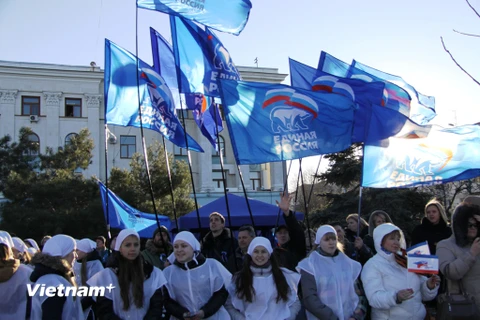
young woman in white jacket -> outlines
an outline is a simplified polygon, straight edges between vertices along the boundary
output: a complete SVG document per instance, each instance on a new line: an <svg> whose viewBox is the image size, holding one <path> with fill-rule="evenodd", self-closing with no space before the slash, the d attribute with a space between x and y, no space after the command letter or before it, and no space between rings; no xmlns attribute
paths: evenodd
<svg viewBox="0 0 480 320"><path fill-rule="evenodd" d="M401 249L405 249L405 242L403 234L398 227L390 223L386 223L376 227L373 233L374 242L377 254L367 262L364 266L361 276L367 298L372 309L372 320L379 320L385 319L394 320L401 320L405 319L418 320L425 319L426 311L422 301L428 301L434 299L437 295L440 279L436 274L429 278L414 273L408 272L406 266L397 262L396 256Z"/></svg>
<svg viewBox="0 0 480 320"><path fill-rule="evenodd" d="M236 273L228 289L230 296L231 302L226 305L228 311L234 320L254 319L263 319L294 320L301 307L297 293L297 289L300 278L299 274L284 268L280 268L275 256L272 255L273 250L270 242L267 238L261 237L256 237L251 242L249 246L244 260L242 269Z"/></svg>

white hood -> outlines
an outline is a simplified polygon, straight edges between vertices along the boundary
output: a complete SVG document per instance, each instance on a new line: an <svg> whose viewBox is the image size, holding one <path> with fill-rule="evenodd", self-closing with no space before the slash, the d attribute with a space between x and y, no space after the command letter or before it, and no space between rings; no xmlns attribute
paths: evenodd
<svg viewBox="0 0 480 320"><path fill-rule="evenodd" d="M376 251L381 254L385 254L386 253L382 250L381 245L383 238L388 234L392 232L397 230L399 231L401 236L400 243L401 248L406 249L406 245L405 238L401 229L394 225L395 224L388 223L384 223L374 229L373 234L374 242Z"/></svg>

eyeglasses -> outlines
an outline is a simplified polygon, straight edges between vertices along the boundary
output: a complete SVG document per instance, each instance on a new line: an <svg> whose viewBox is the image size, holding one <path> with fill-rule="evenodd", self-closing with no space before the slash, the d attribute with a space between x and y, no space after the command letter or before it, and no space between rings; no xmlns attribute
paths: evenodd
<svg viewBox="0 0 480 320"><path fill-rule="evenodd" d="M478 223L470 223L468 224L468 228L474 228L479 229L479 225L480 223L476 222Z"/></svg>

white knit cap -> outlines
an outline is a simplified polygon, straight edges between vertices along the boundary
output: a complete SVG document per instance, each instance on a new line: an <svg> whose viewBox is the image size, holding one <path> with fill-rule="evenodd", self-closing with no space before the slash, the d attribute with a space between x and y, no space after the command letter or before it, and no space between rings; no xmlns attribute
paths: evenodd
<svg viewBox="0 0 480 320"><path fill-rule="evenodd" d="M96 248L96 242L93 241L93 240L86 238L79 240L76 241L77 250L79 250L86 253L89 253L95 250Z"/></svg>
<svg viewBox="0 0 480 320"><path fill-rule="evenodd" d="M3 243L8 246L8 247L12 249L14 246L13 240L12 239L9 233L5 231L1 230L0 231L0 236L2 239L1 243Z"/></svg>
<svg viewBox="0 0 480 320"><path fill-rule="evenodd" d="M48 254L52 256L65 257L71 252L76 249L76 245L75 240L71 237L67 235L60 234L54 236L47 240L43 248L43 253Z"/></svg>
<svg viewBox="0 0 480 320"><path fill-rule="evenodd" d="M0 236L0 244L4 244L6 246L11 249L10 243L6 237Z"/></svg>
<svg viewBox="0 0 480 320"><path fill-rule="evenodd" d="M32 256L36 254L38 251L33 247L29 247L28 249L27 247L27 252Z"/></svg>
<svg viewBox="0 0 480 320"><path fill-rule="evenodd" d="M270 254L272 254L273 250L270 242L267 238L259 236L260 237L255 237L251 242L248 248L247 252L250 256L252 255L255 248L259 246L263 246L268 252Z"/></svg>
<svg viewBox="0 0 480 320"><path fill-rule="evenodd" d="M30 238L24 240L25 244L27 241L37 252L41 250L40 249L37 243L34 239Z"/></svg>
<svg viewBox="0 0 480 320"><path fill-rule="evenodd" d="M14 243L14 248L20 252L24 253L27 249L28 248L24 242L23 241L23 240L18 237L12 237L13 245Z"/></svg>
<svg viewBox="0 0 480 320"><path fill-rule="evenodd" d="M116 251L120 251L120 248L123 242L127 237L132 235L140 239L140 237L138 233L133 229L123 229L118 235L116 239L114 250Z"/></svg>
<svg viewBox="0 0 480 320"><path fill-rule="evenodd" d="M321 240L325 234L329 233L333 233L337 238L337 234L335 229L330 225L322 225L317 231L315 240L315 244L320 244Z"/></svg>
<svg viewBox="0 0 480 320"><path fill-rule="evenodd" d="M178 233L175 238L173 244L178 241L181 240L187 243L192 247L194 251L200 251L200 244L199 242L191 232L185 231L181 231L183 232Z"/></svg>

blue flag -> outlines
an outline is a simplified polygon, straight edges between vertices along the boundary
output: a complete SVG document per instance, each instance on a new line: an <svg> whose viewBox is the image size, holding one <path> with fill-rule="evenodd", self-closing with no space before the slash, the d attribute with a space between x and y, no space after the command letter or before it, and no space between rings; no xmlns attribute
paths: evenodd
<svg viewBox="0 0 480 320"><path fill-rule="evenodd" d="M186 94L185 97L186 104L188 109L192 110L195 120L203 135L207 138L214 148L218 151L217 141L217 137L219 132L223 131L223 128L221 116L219 112L218 107L213 98L207 97L201 94Z"/></svg>
<svg viewBox="0 0 480 320"><path fill-rule="evenodd" d="M123 229L131 228L137 231L141 237L150 238L157 227L156 216L153 214L141 212L125 203L123 200L110 190L108 190L108 220L107 219L107 211L106 206L107 190L104 184L99 181L99 185L105 219L109 222L112 228ZM171 225L170 219L166 216L158 215L159 223L169 229L170 229Z"/></svg>
<svg viewBox="0 0 480 320"><path fill-rule="evenodd" d="M293 59L289 58L290 76L291 86L304 89L311 90L313 81L316 77L317 69L297 61Z"/></svg>
<svg viewBox="0 0 480 320"><path fill-rule="evenodd" d="M416 89L405 81L400 77L383 72L356 61L354 60L352 64L353 72L356 70L360 70L372 76L373 79L386 81L395 85L403 89L408 93L412 100L410 104L409 117L411 119L417 123L424 124L430 121L436 116L435 107L435 101L434 97L424 95L416 91ZM390 94L394 95L399 91L394 89Z"/></svg>
<svg viewBox="0 0 480 320"><path fill-rule="evenodd" d="M390 137L382 145L376 146L366 145L364 149L363 186L367 187L382 188L409 187L424 185L430 185L474 178L480 175L480 127L476 125L470 125L448 128L441 128L419 125L412 122L407 122L401 132L394 137Z"/></svg>
<svg viewBox="0 0 480 320"><path fill-rule="evenodd" d="M251 82L221 80L221 87L222 101L226 110L226 119L237 164L252 164L297 159L310 156L338 152L350 147L355 106L351 99L341 95L326 93L319 93L280 84L276 85Z"/></svg>
<svg viewBox="0 0 480 320"><path fill-rule="evenodd" d="M115 125L141 127L157 131L170 141L180 147L186 148L185 132L177 117L173 100L171 93L163 78L148 65L134 55L123 49L106 39L105 46L105 79L104 83L105 107L105 123ZM203 152L203 150L196 141L187 134L188 144L188 149ZM139 102L141 106L141 122L139 111Z"/></svg>
<svg viewBox="0 0 480 320"><path fill-rule="evenodd" d="M178 88L178 83L177 78L175 61L172 48L171 46L165 38L153 28L150 28L151 41L152 47L153 64L154 70L162 76L171 92L174 100L176 109L181 108L180 96Z"/></svg>
<svg viewBox="0 0 480 320"><path fill-rule="evenodd" d="M403 124L405 119L401 117L397 117L391 112L383 112L385 108L381 107L384 96L385 83L381 82L366 82L356 79L351 79L339 76L335 76L301 63L290 58L291 85L310 90L335 93L347 96L352 98L358 106L354 116L354 126L352 136L352 142L356 142L379 141L397 133L399 129ZM370 125L373 116L374 125Z"/></svg>
<svg viewBox="0 0 480 320"><path fill-rule="evenodd" d="M252 5L250 0L160 0L137 0L137 7L158 11L192 20L216 30L223 32L231 33L237 35L243 30L247 22Z"/></svg>
<svg viewBox="0 0 480 320"><path fill-rule="evenodd" d="M171 17L171 25L173 44L173 48L177 70L181 78L179 87L180 93L201 93L208 96L219 97L219 79L240 80L240 75L231 58L229 53L216 36L207 28L204 30L193 22L176 17Z"/></svg>
<svg viewBox="0 0 480 320"><path fill-rule="evenodd" d="M322 51L321 56L319 61L318 72L325 72L339 77L343 77L361 80L367 82L384 82L385 86L384 93L384 97L382 101L382 106L399 112L408 117L412 116L410 108L411 100L410 95L403 89L396 85L381 78L377 77L344 62L334 57L327 53Z"/></svg>

